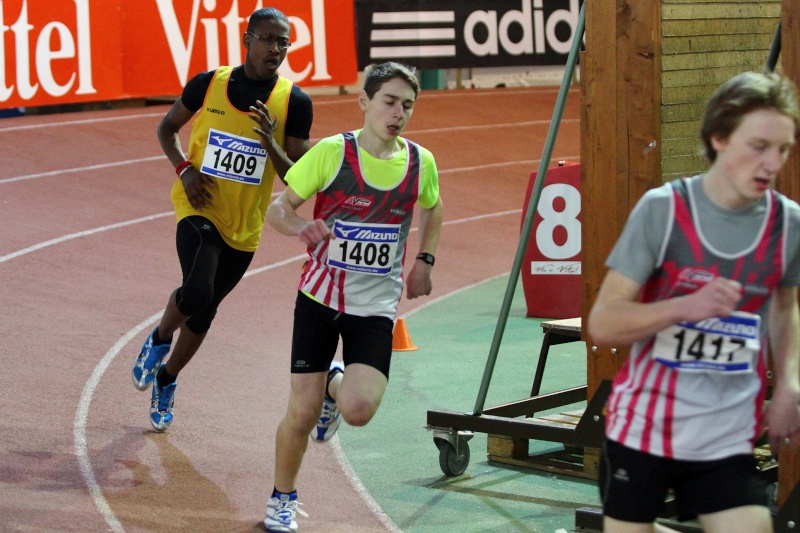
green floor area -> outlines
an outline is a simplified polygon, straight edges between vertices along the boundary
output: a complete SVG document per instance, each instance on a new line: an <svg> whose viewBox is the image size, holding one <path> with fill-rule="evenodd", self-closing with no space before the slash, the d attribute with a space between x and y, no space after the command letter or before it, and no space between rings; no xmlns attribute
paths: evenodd
<svg viewBox="0 0 800 533"><path fill-rule="evenodd" d="M446 478L441 471L432 433L425 429L427 410L473 411L509 278L504 276L451 295L404 317L417 351L394 353L389 387L377 416L364 428L343 427L338 433L342 449L368 492L401 530L407 533L428 532L551 532L574 530L574 510L579 507L600 504L595 481L490 463L486 459L486 434L477 433L469 443L472 458L463 476ZM522 285L518 284L486 400L485 408L529 397L542 339L541 319L527 318ZM542 387L543 393L586 384L586 352L582 341L551 347ZM559 443L531 441L530 454L561 449ZM579 403L566 410L583 407Z"/></svg>

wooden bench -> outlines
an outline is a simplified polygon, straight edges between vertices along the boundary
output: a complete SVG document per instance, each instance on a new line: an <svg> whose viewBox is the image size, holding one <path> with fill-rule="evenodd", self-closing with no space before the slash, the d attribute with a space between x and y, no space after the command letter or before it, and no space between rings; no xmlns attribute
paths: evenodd
<svg viewBox="0 0 800 533"><path fill-rule="evenodd" d="M529 439L507 435L489 434L487 442L487 454L488 460L551 472L592 479L597 479L599 455L596 449L570 446L565 443L565 450L531 455L528 452ZM540 395L544 373L551 347L567 343L581 341L581 317L575 318L543 321L541 325L544 333L528 405L535 406L534 399L545 397ZM542 427L543 438L547 436L546 428L570 430L574 434L586 412L583 408L566 412L549 414L533 418L534 411L526 412L525 422Z"/></svg>
<svg viewBox="0 0 800 533"><path fill-rule="evenodd" d="M541 349L531 392L531 396L539 396L541 385L550 347L556 345L579 341L581 340L581 317L575 318L545 321L541 324L544 334L543 341Z"/></svg>

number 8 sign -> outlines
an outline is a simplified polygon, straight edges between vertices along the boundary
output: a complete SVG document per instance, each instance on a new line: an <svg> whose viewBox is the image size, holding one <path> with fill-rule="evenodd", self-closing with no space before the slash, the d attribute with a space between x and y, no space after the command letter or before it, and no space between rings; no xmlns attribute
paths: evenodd
<svg viewBox="0 0 800 533"><path fill-rule="evenodd" d="M548 170L544 182L522 266L522 278L528 309L527 316L543 318L571 318L580 316L581 292L581 215L580 164L568 163ZM532 172L523 209L523 221L528 207L536 177L536 172Z"/></svg>
<svg viewBox="0 0 800 533"><path fill-rule="evenodd" d="M560 260L572 258L579 254L581 247L581 224L578 218L581 207L581 199L579 190L572 185L564 183L554 183L543 187L537 212L542 219L535 227L535 243L544 257L554 260ZM556 205L564 206L558 211ZM576 269L580 270L579 262ZM563 239L557 238L566 235Z"/></svg>

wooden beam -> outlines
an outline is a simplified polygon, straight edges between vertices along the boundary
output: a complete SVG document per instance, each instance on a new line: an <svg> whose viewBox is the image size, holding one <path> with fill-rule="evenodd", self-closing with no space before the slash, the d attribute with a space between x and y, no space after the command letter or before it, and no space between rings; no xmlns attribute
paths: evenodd
<svg viewBox="0 0 800 533"><path fill-rule="evenodd" d="M782 37L780 61L783 73L800 85L800 41L797 37L800 33L800 4L795 0L783 0L781 16L781 33ZM787 447L780 453L778 473L778 503L781 507L786 501L792 489L800 483L800 439L795 439L793 445ZM800 200L800 155L795 147L779 179L779 190L796 201Z"/></svg>
<svg viewBox="0 0 800 533"><path fill-rule="evenodd" d="M622 227L621 221L627 214L627 191L617 178L617 136L618 132L616 38L617 19L616 0L594 0L586 3L586 52L580 57L582 94L581 137L582 227L582 279L583 290L582 315L584 325L589 311L605 274L605 260ZM614 375L613 361L609 365L610 349L598 354L591 349L591 339L584 333L587 343L587 397L593 396L602 376Z"/></svg>

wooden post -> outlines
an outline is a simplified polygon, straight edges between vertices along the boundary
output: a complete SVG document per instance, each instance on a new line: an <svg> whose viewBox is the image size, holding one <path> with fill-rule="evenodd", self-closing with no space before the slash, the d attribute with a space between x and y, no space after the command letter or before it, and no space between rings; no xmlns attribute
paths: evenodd
<svg viewBox="0 0 800 533"><path fill-rule="evenodd" d="M780 61L784 74L800 85L800 41L797 37L800 30L800 4L795 0L783 0L781 14L781 29L782 37ZM778 506L783 505L794 487L800 483L800 439L795 439L793 445L785 447L779 456L778 479ZM783 193L796 201L800 201L800 156L796 147L780 176L778 187Z"/></svg>
<svg viewBox="0 0 800 533"><path fill-rule="evenodd" d="M582 244L583 324L587 324L587 316L605 274L604 263L632 208L645 191L661 184L660 150L660 2L595 0L586 4L586 52L581 59L583 104L581 121L582 209L584 219ZM624 360L628 349L595 348L584 327L588 359L587 394L591 397L603 380L612 379Z"/></svg>

